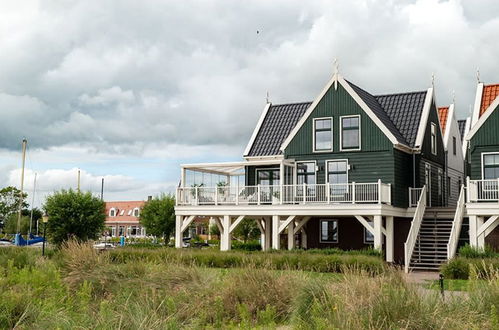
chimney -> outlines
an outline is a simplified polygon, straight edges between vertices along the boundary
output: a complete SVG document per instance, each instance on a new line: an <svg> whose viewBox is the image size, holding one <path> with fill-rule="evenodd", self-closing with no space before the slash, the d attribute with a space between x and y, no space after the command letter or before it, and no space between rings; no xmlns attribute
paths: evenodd
<svg viewBox="0 0 499 330"><path fill-rule="evenodd" d="M147 200L150 201L152 200L152 196L148 196Z"/></svg>

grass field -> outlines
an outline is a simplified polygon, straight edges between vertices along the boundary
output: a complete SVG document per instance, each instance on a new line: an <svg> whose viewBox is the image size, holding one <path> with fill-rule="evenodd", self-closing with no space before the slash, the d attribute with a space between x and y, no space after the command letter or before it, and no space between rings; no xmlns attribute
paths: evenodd
<svg viewBox="0 0 499 330"><path fill-rule="evenodd" d="M284 264L277 268L254 267L252 263L240 263L231 268L207 267L195 262L189 264L185 261L200 252L169 250L166 254L188 254L189 258L159 258L156 251L152 257L143 250L139 255L128 249L112 252L96 252L91 246L72 243L62 251L49 253L49 258L40 258L38 250L18 248L0 248L0 328L35 329L124 329L277 328L282 326L298 329L473 329L497 329L499 325L499 275L495 274L488 280L468 280L466 297L442 300L437 291L429 290L421 295L421 288L407 283L400 271L386 267L381 271L373 272L347 263L341 267L341 273L300 270L293 262L288 269ZM313 258L311 254L297 253L302 259ZM256 258L266 258L264 253L248 254ZM129 258L116 258L116 253L133 256ZM227 258L223 253L218 252L222 259ZM268 255L282 255L275 252Z"/></svg>

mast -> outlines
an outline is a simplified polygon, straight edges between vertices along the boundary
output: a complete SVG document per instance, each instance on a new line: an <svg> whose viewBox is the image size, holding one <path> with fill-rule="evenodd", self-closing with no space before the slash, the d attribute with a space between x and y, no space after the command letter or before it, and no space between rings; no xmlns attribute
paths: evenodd
<svg viewBox="0 0 499 330"><path fill-rule="evenodd" d="M79 194L80 191L80 169L78 169L77 182L77 190Z"/></svg>
<svg viewBox="0 0 499 330"><path fill-rule="evenodd" d="M20 192L19 209L17 227L17 233L20 234L21 228L21 220L22 212L23 200L24 180L25 162L26 154L27 140L23 138L22 145L22 162L21 179Z"/></svg>
<svg viewBox="0 0 499 330"><path fill-rule="evenodd" d="M29 229L29 233L30 235L32 231L33 217L33 211L35 199L36 190L36 186L37 174L35 171L34 184L33 189L33 193L31 207L30 225Z"/></svg>
<svg viewBox="0 0 499 330"><path fill-rule="evenodd" d="M102 178L101 187L101 202L103 199L104 185L104 178Z"/></svg>

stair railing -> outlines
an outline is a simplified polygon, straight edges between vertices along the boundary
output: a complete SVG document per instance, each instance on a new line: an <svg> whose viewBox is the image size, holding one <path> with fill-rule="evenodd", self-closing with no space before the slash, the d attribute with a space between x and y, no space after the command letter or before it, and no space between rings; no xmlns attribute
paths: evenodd
<svg viewBox="0 0 499 330"><path fill-rule="evenodd" d="M426 198L427 188L425 184L421 192L411 225L410 231L409 231L406 242L404 243L405 263L405 272L408 273L409 271L409 267L412 256L414 249L419 233L426 207Z"/></svg>
<svg viewBox="0 0 499 330"><path fill-rule="evenodd" d="M465 190L465 186L462 184L457 204L455 215L453 221L451 232L449 237L449 241L447 245L447 258L451 259L455 256L456 252L462 225L464 214L466 201L465 197L466 195Z"/></svg>

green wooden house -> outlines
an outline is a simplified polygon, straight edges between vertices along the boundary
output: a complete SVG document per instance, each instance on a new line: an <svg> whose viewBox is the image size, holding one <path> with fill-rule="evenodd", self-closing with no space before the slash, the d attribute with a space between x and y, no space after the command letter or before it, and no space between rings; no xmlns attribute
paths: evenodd
<svg viewBox="0 0 499 330"><path fill-rule="evenodd" d="M196 217L209 217L221 230L221 250L230 250L233 229L245 218L255 219L261 231L262 249L286 247L359 249L373 246L384 251L387 261L404 263L407 267L435 267L446 258L446 251L438 252L443 246L436 246L436 237L429 247L425 245L424 231L435 233L442 224L452 225L454 210L448 210L447 214L432 215L431 223L427 221L428 211L444 207L449 203L446 193L446 155L433 87L419 91L374 95L345 79L337 72L312 102L280 104L267 103L244 152L244 161L229 163L189 164L182 165L180 186L177 190L177 241L181 242L183 232ZM202 173L204 178L211 175L211 184L199 179L196 173Z"/></svg>

